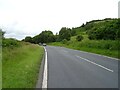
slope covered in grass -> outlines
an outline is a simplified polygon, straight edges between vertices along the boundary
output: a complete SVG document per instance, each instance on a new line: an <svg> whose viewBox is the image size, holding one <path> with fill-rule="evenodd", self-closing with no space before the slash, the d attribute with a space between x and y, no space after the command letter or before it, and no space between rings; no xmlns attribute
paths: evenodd
<svg viewBox="0 0 120 90"><path fill-rule="evenodd" d="M73 37L72 35L70 40L64 39L60 41L56 42L50 43L50 45L63 46L69 48L80 50L81 50L94 53L105 55L113 57L120 58L120 57L118 53L120 48L120 41L119 43L120 37L120 19L112 19L106 18L108 19L98 20L93 20L89 22L85 22L87 23L80 26L81 27L72 28L71 32L73 29L76 33ZM83 40L80 39L82 38ZM59 39L59 36L58 37Z"/></svg>
<svg viewBox="0 0 120 90"><path fill-rule="evenodd" d="M118 58L120 58L118 51L119 52L118 50L105 49L104 47L104 46L107 47L111 44L108 43L106 43L107 42L105 41L100 41L99 43L97 42L99 41L86 42L88 41L84 42L78 43L80 42L70 43L69 42L66 44L62 44L64 43L58 42L50 43L49 45L57 46L61 46L73 49L85 51L94 53L108 56ZM107 44L102 43L103 42L104 42ZM102 44L98 44L100 43L101 42ZM97 46L94 45L95 43L96 45ZM103 47L104 49L102 49ZM117 44L117 41L116 42ZM99 48L100 47L102 48Z"/></svg>
<svg viewBox="0 0 120 90"><path fill-rule="evenodd" d="M118 49L120 46L119 41L117 40L89 40L87 35L83 35L84 39L81 41L77 41L76 38L78 36L74 36L70 38L72 39L70 41L62 42L58 42L50 43L49 45L61 46L74 49L79 50L90 52L99 54L108 56L118 58L120 58L120 56L118 54Z"/></svg>
<svg viewBox="0 0 120 90"><path fill-rule="evenodd" d="M3 47L3 54L2 67L3 65L2 70L3 70L2 75L2 87L5 88L33 88L35 87L38 76L40 65L44 51L43 47L38 46L38 45L26 43L22 43L19 47Z"/></svg>

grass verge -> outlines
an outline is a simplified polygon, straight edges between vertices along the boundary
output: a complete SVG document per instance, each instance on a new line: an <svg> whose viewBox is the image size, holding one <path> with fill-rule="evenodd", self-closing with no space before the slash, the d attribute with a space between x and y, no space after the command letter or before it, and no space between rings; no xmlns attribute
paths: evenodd
<svg viewBox="0 0 120 90"><path fill-rule="evenodd" d="M2 47L0 45L0 89L2 89Z"/></svg>
<svg viewBox="0 0 120 90"><path fill-rule="evenodd" d="M3 53L2 68L3 72L2 73L2 87L5 88L35 88L38 76L40 65L44 51L45 50L41 47L37 45L29 44L23 44L22 46L14 48L11 48L7 47L3 48Z"/></svg>
<svg viewBox="0 0 120 90"><path fill-rule="evenodd" d="M95 42L93 41L92 43L88 43L91 41L87 42L89 41L77 42L70 42L72 41L68 42L65 44L64 44L61 42L48 43L50 44L48 45L59 46L60 46L73 49L78 50L89 52L99 54L108 56L118 58L120 58L119 51L119 50L115 49L117 50L106 49L104 48L104 44L106 48L107 43L106 45L102 40L102 42L96 43L96 40Z"/></svg>

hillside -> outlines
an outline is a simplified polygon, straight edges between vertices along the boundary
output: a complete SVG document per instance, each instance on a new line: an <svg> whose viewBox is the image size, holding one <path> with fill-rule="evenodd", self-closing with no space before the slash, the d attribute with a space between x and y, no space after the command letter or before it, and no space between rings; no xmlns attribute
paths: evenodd
<svg viewBox="0 0 120 90"><path fill-rule="evenodd" d="M76 34L84 34L84 33L88 34L90 40L91 39L99 39L110 40L114 40L120 38L118 34L120 34L120 19L106 19L102 20L95 20L88 22L85 23L87 24L84 24L81 26L73 29L76 31Z"/></svg>
<svg viewBox="0 0 120 90"><path fill-rule="evenodd" d="M100 54L107 55L113 57L120 58L120 56L118 56L118 53L120 45L118 41L120 40L120 19L116 19L106 18L107 19L99 20L94 20L87 22L84 24L78 27L69 28L67 27L62 27L59 32L59 34L54 35L52 31L48 30L43 31L39 34L33 37L28 36L23 39L23 41L37 44L42 43L47 43L51 45L54 45L63 46L75 49L91 52Z"/></svg>
<svg viewBox="0 0 120 90"><path fill-rule="evenodd" d="M84 23L82 26L75 28L71 29L74 30L76 33L76 35L71 37L69 41L65 40L64 40L60 42L58 42L50 43L50 45L64 46L65 47L74 49L81 50L89 52L91 52L95 53L109 56L113 57L120 58L120 56L118 54L119 49L120 45L119 38L120 40L120 25L119 27L120 23L120 19L105 19L103 20L96 20L88 22L84 25ZM79 41L76 39L78 36L82 36L83 38L83 40Z"/></svg>

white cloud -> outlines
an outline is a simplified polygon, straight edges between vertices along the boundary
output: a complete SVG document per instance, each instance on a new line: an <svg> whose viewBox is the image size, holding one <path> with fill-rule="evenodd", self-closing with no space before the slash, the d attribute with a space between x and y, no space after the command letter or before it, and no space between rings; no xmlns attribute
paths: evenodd
<svg viewBox="0 0 120 90"><path fill-rule="evenodd" d="M43 30L50 30L54 32L55 33L59 31L61 27L75 27L79 26L87 21L98 19L111 18L117 18L118 16L118 1L120 0L0 0L0 25L6 32L6 37L13 37L18 39L22 39L27 35L33 36L40 33Z"/></svg>

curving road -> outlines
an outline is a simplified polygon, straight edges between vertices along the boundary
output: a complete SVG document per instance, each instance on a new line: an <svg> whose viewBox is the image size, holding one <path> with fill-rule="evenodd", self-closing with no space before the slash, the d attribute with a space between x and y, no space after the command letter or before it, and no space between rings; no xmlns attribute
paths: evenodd
<svg viewBox="0 0 120 90"><path fill-rule="evenodd" d="M47 76L48 78L47 83L48 88L118 88L118 60L113 58L106 57L94 54L81 51L69 49L63 47L47 46L46 45L47 57L47 64L48 72Z"/></svg>

